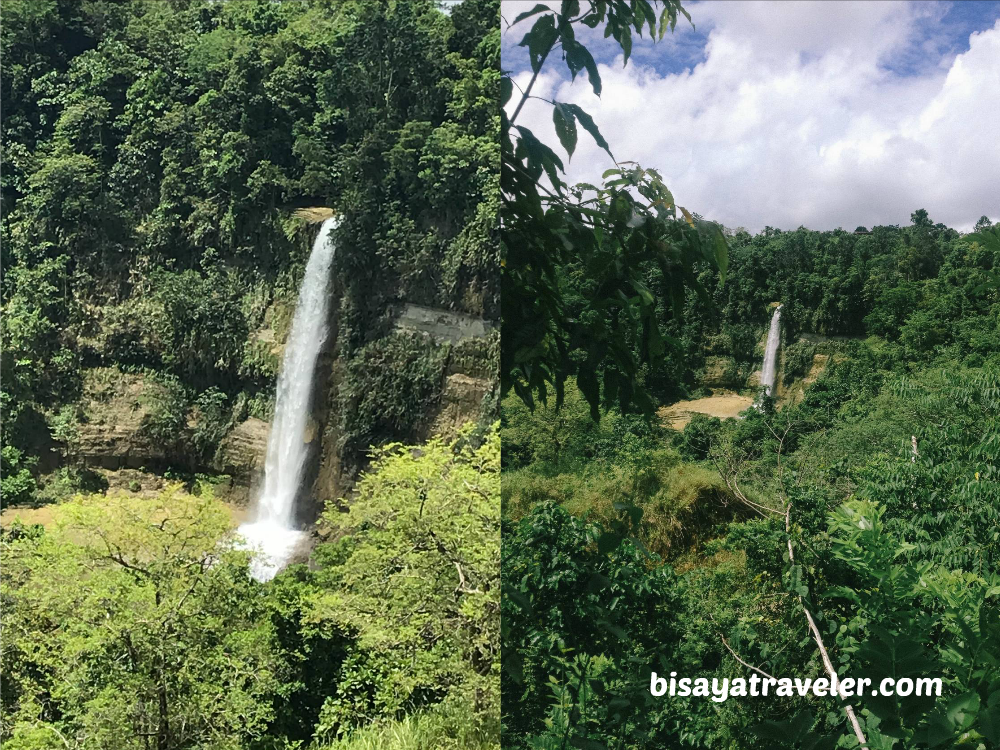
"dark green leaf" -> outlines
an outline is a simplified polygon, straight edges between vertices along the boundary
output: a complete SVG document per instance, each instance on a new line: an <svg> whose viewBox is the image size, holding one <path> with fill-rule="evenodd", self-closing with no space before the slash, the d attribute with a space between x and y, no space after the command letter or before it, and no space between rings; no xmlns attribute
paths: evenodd
<svg viewBox="0 0 1000 750"><path fill-rule="evenodd" d="M592 117L576 104L566 104L565 106L574 114L577 120L594 139L598 146L606 151L613 158L608 144L601 134Z"/></svg>
<svg viewBox="0 0 1000 750"><path fill-rule="evenodd" d="M520 14L516 17L511 25L515 25L521 21L534 15L541 12L552 11L549 6L540 3L535 5L532 9L524 12Z"/></svg>
<svg viewBox="0 0 1000 750"><path fill-rule="evenodd" d="M555 17L551 15L546 15L536 21L530 32L528 32L522 40L519 46L527 46L532 70L538 72L557 38L557 30L555 24Z"/></svg>
<svg viewBox="0 0 1000 750"><path fill-rule="evenodd" d="M511 99L513 91L513 84L510 76L506 75L501 78L501 107L505 106Z"/></svg>
<svg viewBox="0 0 1000 750"><path fill-rule="evenodd" d="M577 130L573 111L569 109L564 105L560 103L556 103L553 109L553 122L557 136L571 158L577 143Z"/></svg>

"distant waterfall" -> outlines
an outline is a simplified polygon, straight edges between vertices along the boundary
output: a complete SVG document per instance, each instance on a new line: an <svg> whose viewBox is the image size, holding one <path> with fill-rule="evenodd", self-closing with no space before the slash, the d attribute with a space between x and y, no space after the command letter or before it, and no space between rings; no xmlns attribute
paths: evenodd
<svg viewBox="0 0 1000 750"><path fill-rule="evenodd" d="M240 526L238 531L252 548L259 550L260 554L253 567L253 576L259 580L270 580L289 559L302 539L303 532L295 527L294 506L302 482L308 453L308 430L317 359L327 335L330 270L336 251L330 235L336 224L336 218L324 220L312 249L301 286L277 386L275 410L267 448L263 489L257 501L254 520Z"/></svg>
<svg viewBox="0 0 1000 750"><path fill-rule="evenodd" d="M771 396L776 384L776 365L781 332L781 325L780 321L782 305L778 304L771 318L769 331L765 346L765 350L760 379L760 384L765 390L765 395Z"/></svg>

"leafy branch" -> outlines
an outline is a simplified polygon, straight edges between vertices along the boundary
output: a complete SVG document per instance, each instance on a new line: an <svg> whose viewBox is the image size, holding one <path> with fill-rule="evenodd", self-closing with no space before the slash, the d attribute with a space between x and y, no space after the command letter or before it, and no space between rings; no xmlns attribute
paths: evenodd
<svg viewBox="0 0 1000 750"><path fill-rule="evenodd" d="M502 295L505 301L502 313L501 383L504 394L511 389L530 407L555 390L557 407L562 405L565 381L574 375L597 420L601 406L651 411L652 402L639 380L641 366L661 366L668 350L657 312L660 300L668 300L679 316L687 290L693 290L710 303L696 276L703 266L716 267L724 279L729 253L721 228L676 205L659 172L622 161L603 175L603 185L566 185L565 167L559 155L526 127L515 124L531 93L544 66L558 48L572 80L585 71L594 95L602 94L601 75L590 51L576 39L574 28L581 24L593 29L603 25L605 34L620 46L626 64L631 53L633 34L648 34L654 41L675 27L679 13L691 20L678 1L594 0L583 7L578 0L565 0L558 11L542 3L517 16L510 26L536 18L519 45L527 49L532 74L509 118L505 109L512 102L515 85L510 70L501 79ZM579 105L551 100L553 123L560 144L570 158L576 152L581 128L614 160L611 148L591 116ZM583 295L567 293L567 280L572 274L587 279Z"/></svg>

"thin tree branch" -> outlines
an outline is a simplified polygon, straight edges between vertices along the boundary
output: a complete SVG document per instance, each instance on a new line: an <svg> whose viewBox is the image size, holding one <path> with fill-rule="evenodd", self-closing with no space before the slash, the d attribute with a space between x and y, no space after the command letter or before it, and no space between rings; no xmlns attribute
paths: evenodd
<svg viewBox="0 0 1000 750"><path fill-rule="evenodd" d="M743 660L732 648L729 644L724 635L720 633L720 637L723 644L730 653L739 663L769 679L776 680L776 678L759 668Z"/></svg>
<svg viewBox="0 0 1000 750"><path fill-rule="evenodd" d="M799 602L808 624L809 629L820 653L825 668L833 684L838 683L838 677L817 626L802 596L799 595ZM846 703L843 708L851 724L857 739L862 747L867 747L867 742L852 705ZM791 538L790 513L792 505L789 501L786 505L785 522L786 540L790 563L794 564L794 553Z"/></svg>

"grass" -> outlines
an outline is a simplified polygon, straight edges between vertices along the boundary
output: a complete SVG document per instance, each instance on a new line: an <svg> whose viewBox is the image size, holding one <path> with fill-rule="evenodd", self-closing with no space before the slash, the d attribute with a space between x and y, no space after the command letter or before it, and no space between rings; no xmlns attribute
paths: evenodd
<svg viewBox="0 0 1000 750"><path fill-rule="evenodd" d="M499 750L499 740L484 738L471 727L456 727L456 719L434 711L409 715L393 722L376 724L356 731L343 740L324 746L324 750Z"/></svg>
<svg viewBox="0 0 1000 750"><path fill-rule="evenodd" d="M545 473L533 467L504 472L502 486L502 503L505 516L515 519L522 517L538 502L554 500L564 505L572 514L588 517L605 525L621 517L620 504L635 504L644 511L637 536L650 550L665 557L673 556L713 535L718 525L731 517L731 507L726 503L727 492L717 473L704 465L682 463L676 453L666 450L658 450L640 455L635 462L622 464L599 460L558 473Z"/></svg>

